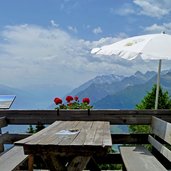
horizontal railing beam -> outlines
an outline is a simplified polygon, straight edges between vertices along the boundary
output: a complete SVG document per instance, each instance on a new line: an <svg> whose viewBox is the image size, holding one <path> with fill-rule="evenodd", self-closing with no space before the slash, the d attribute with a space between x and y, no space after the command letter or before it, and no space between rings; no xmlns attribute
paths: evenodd
<svg viewBox="0 0 171 171"><path fill-rule="evenodd" d="M122 133L124 134L111 134L112 140L112 144L148 144L148 135L150 134L128 134ZM30 133L3 133L5 134L0 134L0 143L7 144L12 144L16 141L23 139L31 135Z"/></svg>
<svg viewBox="0 0 171 171"><path fill-rule="evenodd" d="M26 133L14 133L16 134L12 133L14 134L10 134L7 132L3 134L0 134L0 143L5 144L12 144L16 141L26 138L32 134Z"/></svg>
<svg viewBox="0 0 171 171"><path fill-rule="evenodd" d="M124 133L122 134L111 134L112 140L112 144L149 144L148 139L148 135L150 134L128 134Z"/></svg>
<svg viewBox="0 0 171 171"><path fill-rule="evenodd" d="M94 158L97 163L100 164L122 164L123 163L120 153L112 153L110 154L105 155L107 156L100 157L96 157Z"/></svg>
<svg viewBox="0 0 171 171"><path fill-rule="evenodd" d="M6 117L8 124L36 124L40 122L44 124L50 124L57 120L64 120L62 121L68 120L72 121L76 120L81 121L81 120L88 121L97 121L95 120L102 121L110 121L111 124L127 124L125 125L134 124L150 124L151 122L151 116L155 116L163 119L167 121L171 122L171 110L0 110L0 117Z"/></svg>

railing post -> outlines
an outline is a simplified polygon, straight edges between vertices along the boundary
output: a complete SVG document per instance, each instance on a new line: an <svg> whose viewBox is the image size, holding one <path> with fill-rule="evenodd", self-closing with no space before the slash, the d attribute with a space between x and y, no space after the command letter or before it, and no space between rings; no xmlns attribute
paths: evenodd
<svg viewBox="0 0 171 171"><path fill-rule="evenodd" d="M1 117L0 120L0 138L1 138L3 134L2 135L2 131L1 128L7 126L6 118L5 117ZM4 150L4 146L3 141L0 141L0 152L3 152Z"/></svg>
<svg viewBox="0 0 171 171"><path fill-rule="evenodd" d="M4 151L4 146L3 142L0 142L0 153ZM0 127L0 136L2 136L2 131Z"/></svg>

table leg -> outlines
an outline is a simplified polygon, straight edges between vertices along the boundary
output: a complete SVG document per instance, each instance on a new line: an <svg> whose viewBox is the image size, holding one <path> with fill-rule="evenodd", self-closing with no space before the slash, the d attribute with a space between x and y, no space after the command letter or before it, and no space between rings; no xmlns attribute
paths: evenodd
<svg viewBox="0 0 171 171"><path fill-rule="evenodd" d="M67 171L81 171L85 168L91 157L89 156L78 156L74 157L67 167Z"/></svg>
<svg viewBox="0 0 171 171"><path fill-rule="evenodd" d="M63 164L60 158L54 154L45 154L47 155L43 155L42 157L45 162L47 166L50 170L51 171L66 171L66 169L65 164Z"/></svg>
<svg viewBox="0 0 171 171"><path fill-rule="evenodd" d="M92 156L87 165L87 169L91 171L101 171L101 170L93 157Z"/></svg>
<svg viewBox="0 0 171 171"><path fill-rule="evenodd" d="M28 169L29 171L33 171L33 167L34 159L33 155L29 155L28 160Z"/></svg>

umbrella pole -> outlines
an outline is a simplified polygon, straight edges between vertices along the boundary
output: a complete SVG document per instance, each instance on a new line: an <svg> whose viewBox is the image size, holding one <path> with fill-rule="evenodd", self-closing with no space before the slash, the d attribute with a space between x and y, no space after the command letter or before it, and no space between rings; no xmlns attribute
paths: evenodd
<svg viewBox="0 0 171 171"><path fill-rule="evenodd" d="M159 109L158 108L159 92L160 82L160 76L161 68L161 64L162 60L160 58L159 62L158 71L157 78L157 82L156 93L155 106L155 110Z"/></svg>

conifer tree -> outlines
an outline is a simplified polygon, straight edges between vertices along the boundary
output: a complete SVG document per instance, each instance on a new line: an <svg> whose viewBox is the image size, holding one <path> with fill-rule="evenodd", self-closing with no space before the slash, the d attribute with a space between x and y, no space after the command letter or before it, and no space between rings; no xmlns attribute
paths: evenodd
<svg viewBox="0 0 171 171"><path fill-rule="evenodd" d="M147 92L147 94L142 100L139 104L136 105L136 109L140 110L147 109L154 109L155 107L156 90L156 85L155 85L151 88L153 89L149 92ZM169 97L168 91L164 91L161 87L160 85L159 90L159 94L158 105L158 109L171 109L171 102L170 95ZM129 131L133 133L149 133L150 129L150 127L146 125L133 125L129 126Z"/></svg>
<svg viewBox="0 0 171 171"><path fill-rule="evenodd" d="M154 109L155 107L156 90L156 85L155 85L151 88L153 89L149 92L147 94L144 98L140 103L136 105L136 109ZM158 105L158 109L171 109L171 100L169 96L168 91L163 91L163 90L160 85L159 90L159 94Z"/></svg>

